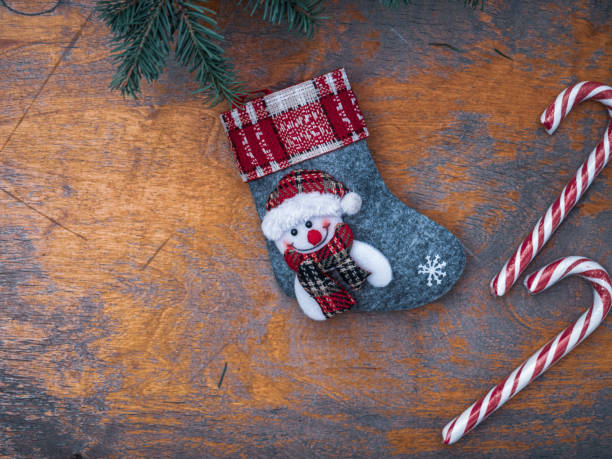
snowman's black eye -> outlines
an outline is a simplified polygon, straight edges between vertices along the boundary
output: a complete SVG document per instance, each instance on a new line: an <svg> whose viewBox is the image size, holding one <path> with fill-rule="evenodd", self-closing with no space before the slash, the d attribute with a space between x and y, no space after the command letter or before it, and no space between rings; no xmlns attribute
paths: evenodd
<svg viewBox="0 0 612 459"><path fill-rule="evenodd" d="M312 226L312 222L310 221L306 221L305 225L307 229L308 228L311 228Z"/></svg>
<svg viewBox="0 0 612 459"><path fill-rule="evenodd" d="M291 230L291 234L292 236L296 236L298 234L298 230L294 228L294 229Z"/></svg>

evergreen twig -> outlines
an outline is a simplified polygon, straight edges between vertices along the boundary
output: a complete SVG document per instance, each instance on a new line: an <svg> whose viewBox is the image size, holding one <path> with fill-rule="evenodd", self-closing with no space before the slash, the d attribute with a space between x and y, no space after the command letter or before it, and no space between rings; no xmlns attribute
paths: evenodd
<svg viewBox="0 0 612 459"><path fill-rule="evenodd" d="M110 84L111 89L119 89L123 96L130 96L135 98L140 91L140 83L143 77L149 82L157 79L164 68L176 34L177 42L175 52L177 61L195 75L198 86L197 92L205 92L213 106L225 99L230 105L238 103L245 92L242 85L236 78L233 68L223 49L217 42L223 42L223 37L217 32L216 12L202 5L208 0L99 0L97 7L100 16L110 29L114 46L112 50L114 62L119 66Z"/></svg>
<svg viewBox="0 0 612 459"><path fill-rule="evenodd" d="M204 6L209 0L98 0L97 11L111 31L113 47L112 54L117 70L110 83L111 89L119 89L123 96L136 97L139 92L142 78L149 82L157 79L163 70L175 38L176 42L175 55L178 62L194 74L198 86L197 93L205 93L213 106L224 100L231 106L241 105L248 93L237 78L231 61L225 54L222 46L223 36L219 34L215 11ZM325 0L236 0L253 15L263 9L262 17L266 21L276 24L288 23L288 28L311 38L321 20L325 18L321 15ZM393 7L410 3L410 0L378 0L383 6ZM464 5L472 7L484 6L484 0L463 0ZM431 44L438 47L443 44Z"/></svg>
<svg viewBox="0 0 612 459"><path fill-rule="evenodd" d="M244 4L244 8L249 11L252 17L263 5L263 20L267 21L274 24L282 24L286 19L289 30L295 30L308 38L313 36L319 21L324 18L321 16L324 0L246 0L246 2L239 0L238 5Z"/></svg>
<svg viewBox="0 0 612 459"><path fill-rule="evenodd" d="M116 46L112 49L114 62L119 66L109 86L113 89L119 89L124 96L136 97L140 90L140 82L143 77L149 82L157 79L165 66L167 58L170 52L170 44L175 25L175 15L170 0L106 0L99 2L98 7L102 17L113 33L113 40Z"/></svg>
<svg viewBox="0 0 612 459"><path fill-rule="evenodd" d="M179 63L187 68L190 73L195 73L195 78L199 85L197 92L203 92L207 95L213 106L217 104L222 100L226 100L230 105L240 104L241 97L245 92L243 85L236 77L230 61L224 54L224 49L210 40L212 39L222 41L223 37L216 31L217 23L211 16L215 15L214 10L186 1L177 1L179 19L177 37L176 56Z"/></svg>

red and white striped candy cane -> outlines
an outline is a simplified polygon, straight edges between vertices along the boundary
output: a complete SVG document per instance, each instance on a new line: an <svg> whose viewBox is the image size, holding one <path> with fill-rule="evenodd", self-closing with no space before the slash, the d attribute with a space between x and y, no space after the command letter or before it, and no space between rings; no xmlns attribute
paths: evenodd
<svg viewBox="0 0 612 459"><path fill-rule="evenodd" d="M610 121L602 139L546 212L538 221L531 232L524 240L513 255L506 262L501 270L490 282L491 291L494 295L503 296L514 284L522 273L552 235L607 163L610 157L610 146L612 142L612 121ZM548 107L541 117L541 122L549 134L553 133L568 114L574 105L586 100L596 100L606 106L612 118L612 87L603 84L594 82L581 82L569 87L559 94L554 103Z"/></svg>
<svg viewBox="0 0 612 459"><path fill-rule="evenodd" d="M541 348L518 367L501 383L493 388L483 397L446 425L441 433L445 444L454 443L484 420L488 416L569 352L589 335L603 320L610 310L612 299L612 287L610 278L606 270L594 261L582 257L570 256L558 260L529 275L524 282L530 293L539 293L566 277L573 275L577 275L590 282L593 288L593 303L574 324L568 327Z"/></svg>

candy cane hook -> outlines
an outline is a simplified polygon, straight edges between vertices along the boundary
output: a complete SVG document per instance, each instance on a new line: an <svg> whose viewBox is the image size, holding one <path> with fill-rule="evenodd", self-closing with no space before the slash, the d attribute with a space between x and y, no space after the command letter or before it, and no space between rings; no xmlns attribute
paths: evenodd
<svg viewBox="0 0 612 459"><path fill-rule="evenodd" d="M582 257L570 256L556 261L529 275L525 280L525 287L533 294L541 292L568 276L577 275L588 281L593 288L593 303L574 324L568 327L541 348L518 367L501 383L493 388L483 397L446 425L442 431L443 443L448 444L454 443L484 420L488 416L569 352L593 332L609 312L612 301L612 287L610 278L606 270L594 261Z"/></svg>
<svg viewBox="0 0 612 459"><path fill-rule="evenodd" d="M612 142L612 119L608 124L602 139L553 203L535 225L531 232L523 241L516 251L506 262L500 271L492 280L490 284L491 291L494 295L503 296L514 284L522 273L552 235L607 163L610 157L610 146ZM567 88L559 94L554 103L548 107L541 117L541 122L544 126L548 134L553 134L561 122L576 104L589 99L596 100L606 106L612 118L612 87L595 82L581 82Z"/></svg>

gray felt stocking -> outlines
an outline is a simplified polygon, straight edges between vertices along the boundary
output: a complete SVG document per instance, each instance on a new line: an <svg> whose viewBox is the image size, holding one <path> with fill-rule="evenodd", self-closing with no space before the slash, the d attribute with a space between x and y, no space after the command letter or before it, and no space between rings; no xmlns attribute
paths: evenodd
<svg viewBox="0 0 612 459"><path fill-rule="evenodd" d="M343 68L249 102L244 107L224 113L221 118L234 152L242 178L248 183L262 222L261 229L267 240L272 264L278 283L287 295L297 298L299 305L307 316L316 320L323 320L348 309L360 311L382 311L410 309L432 302L447 292L459 278L465 265L465 255L460 242L446 229L404 204L389 191L374 165L365 138L369 135L364 120Z"/></svg>

